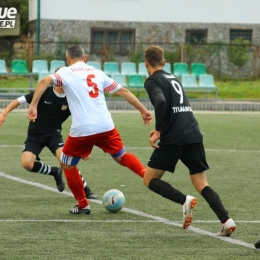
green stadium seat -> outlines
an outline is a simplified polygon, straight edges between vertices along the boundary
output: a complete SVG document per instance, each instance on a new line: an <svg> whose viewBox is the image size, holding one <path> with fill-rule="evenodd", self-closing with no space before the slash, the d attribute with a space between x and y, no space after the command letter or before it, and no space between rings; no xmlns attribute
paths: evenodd
<svg viewBox="0 0 260 260"><path fill-rule="evenodd" d="M132 74L137 74L136 64L133 62L122 62L121 65L121 74L128 76L130 76Z"/></svg>
<svg viewBox="0 0 260 260"><path fill-rule="evenodd" d="M35 73L42 73L40 72L44 73L49 72L48 67L48 62L45 60L33 60L32 67L32 72Z"/></svg>
<svg viewBox="0 0 260 260"><path fill-rule="evenodd" d="M214 88L216 87L214 82L214 78L213 75L209 74L203 74L205 75L200 75L199 78L199 87L211 87L209 88L214 87Z"/></svg>
<svg viewBox="0 0 260 260"><path fill-rule="evenodd" d="M137 74L133 74L129 76L128 83L128 87L131 91L136 92L137 92L137 97L139 97L139 93L141 92L145 92L146 94L146 91L144 87L144 79L142 75Z"/></svg>
<svg viewBox="0 0 260 260"><path fill-rule="evenodd" d="M197 80L195 75L189 74L183 74L181 78L182 84L185 90L185 88L198 88Z"/></svg>
<svg viewBox="0 0 260 260"><path fill-rule="evenodd" d="M1 59L0 62L0 73L7 73L8 72L7 69L5 60Z"/></svg>
<svg viewBox="0 0 260 260"><path fill-rule="evenodd" d="M204 63L192 63L191 66L191 74L196 75L194 76L199 77L199 75L207 74L206 69L206 67Z"/></svg>
<svg viewBox="0 0 260 260"><path fill-rule="evenodd" d="M163 69L165 69L163 70L169 73L172 73L171 66L171 64L170 63L166 63Z"/></svg>
<svg viewBox="0 0 260 260"><path fill-rule="evenodd" d="M38 82L43 78L51 74L50 72L40 72L38 75Z"/></svg>
<svg viewBox="0 0 260 260"><path fill-rule="evenodd" d="M19 59L15 60L12 60L11 67L12 73L28 74L26 73L28 73L27 64L26 60L20 60L22 59L18 60Z"/></svg>
<svg viewBox="0 0 260 260"><path fill-rule="evenodd" d="M114 72L111 76L112 80L113 79L122 86L124 87L128 87L126 79L126 75L125 75L118 73L115 74Z"/></svg>
<svg viewBox="0 0 260 260"><path fill-rule="evenodd" d="M119 70L119 64L116 62L104 62L103 66L103 70L105 74L108 74L106 75L111 76L111 74L116 73L120 73Z"/></svg>
<svg viewBox="0 0 260 260"><path fill-rule="evenodd" d="M173 73L176 77L181 78L183 74L189 74L188 68L188 64L186 63L174 63L173 66Z"/></svg>
<svg viewBox="0 0 260 260"><path fill-rule="evenodd" d="M199 75L199 84L198 84L201 89L202 87L205 91L205 92L209 91L207 92L214 92L216 96L217 99L218 97L218 90L217 86L215 86L214 80L214 76L210 74L202 74L204 75Z"/></svg>
<svg viewBox="0 0 260 260"><path fill-rule="evenodd" d="M147 78L149 76L145 66L145 63L144 62L140 62L138 65L138 74L145 78Z"/></svg>
<svg viewBox="0 0 260 260"><path fill-rule="evenodd" d="M101 63L98 61L87 61L87 65L92 66L97 69L100 70L101 70Z"/></svg>
<svg viewBox="0 0 260 260"><path fill-rule="evenodd" d="M52 60L50 63L50 73L54 73L57 68L61 67L66 66L65 63L65 61L63 60Z"/></svg>

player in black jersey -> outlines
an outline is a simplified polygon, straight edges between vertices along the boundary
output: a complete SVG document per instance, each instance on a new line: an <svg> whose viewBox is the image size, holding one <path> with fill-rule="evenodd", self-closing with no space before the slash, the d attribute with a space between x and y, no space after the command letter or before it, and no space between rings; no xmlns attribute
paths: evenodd
<svg viewBox="0 0 260 260"><path fill-rule="evenodd" d="M165 64L164 53L163 49L157 46L149 46L144 52L145 63L149 76L146 80L144 86L154 107L156 121L154 130L150 133L150 144L154 149L149 161L144 178L144 182L147 187L154 192L166 198L182 205L183 209L183 229L188 228L192 220L192 209L196 206L197 200L194 196L185 195L161 179L165 171L174 172L177 163L180 159L189 170L191 181L198 192L202 195L219 219L222 224L222 228L218 235L221 236L230 236L232 232L236 230L236 226L233 220L229 216L219 196L208 184L205 171L209 168L206 159L203 142L203 137L200 131L197 120L195 118L181 83L175 76L163 70Z"/></svg>
<svg viewBox="0 0 260 260"><path fill-rule="evenodd" d="M70 112L65 94L62 88L53 86L49 86L44 93L37 107L38 115L36 122L30 122L28 127L27 136L22 153L22 165L26 170L54 176L57 188L61 192L65 189L65 184L62 178L63 171L61 167L52 167L40 161L39 155L44 147L48 147L51 152L57 157L59 161L64 143L61 133L62 127L62 123L70 116ZM34 92L32 92L12 101L0 114L0 126L2 125L8 113L10 112L21 104L26 102L30 104L32 100ZM81 176L86 196L89 199L96 199L97 197L90 189L87 184L82 175Z"/></svg>

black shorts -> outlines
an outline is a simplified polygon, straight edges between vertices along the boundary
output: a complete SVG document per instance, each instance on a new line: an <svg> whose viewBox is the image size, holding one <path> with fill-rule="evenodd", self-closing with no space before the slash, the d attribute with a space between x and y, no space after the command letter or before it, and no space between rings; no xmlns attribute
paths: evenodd
<svg viewBox="0 0 260 260"><path fill-rule="evenodd" d="M28 135L26 140L24 143L24 148L22 152L28 151L36 155L38 161L39 159L40 161L39 155L44 147L47 147L52 153L55 157L56 151L57 149L64 146L63 138L62 137L59 131L57 131L57 133L52 134L54 135L42 137L29 136Z"/></svg>
<svg viewBox="0 0 260 260"><path fill-rule="evenodd" d="M202 172L209 169L206 159L204 147L202 142L200 143L196 143L184 145L171 145L161 146L157 149L155 149L147 165L151 168L163 170L168 171L173 173L177 164L178 160L181 160L185 166L189 169L190 175Z"/></svg>

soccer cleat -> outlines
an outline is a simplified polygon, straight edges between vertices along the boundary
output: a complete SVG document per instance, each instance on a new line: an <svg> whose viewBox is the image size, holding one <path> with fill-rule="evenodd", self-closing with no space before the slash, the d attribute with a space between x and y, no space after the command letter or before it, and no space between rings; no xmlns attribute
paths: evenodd
<svg viewBox="0 0 260 260"><path fill-rule="evenodd" d="M56 183L57 188L61 193L65 188L65 184L62 178L63 172L62 168L60 167L56 169L58 170L55 170L56 167L54 168L53 166L52 169L53 170L57 171L56 172L56 174L54 174L54 178Z"/></svg>
<svg viewBox="0 0 260 260"><path fill-rule="evenodd" d="M91 211L90 208L90 206L87 206L83 208L79 208L78 205L76 205L68 211L73 214L85 214L89 215Z"/></svg>
<svg viewBox="0 0 260 260"><path fill-rule="evenodd" d="M86 196L87 199L97 199L97 195L94 194L88 186L87 185L84 189Z"/></svg>
<svg viewBox="0 0 260 260"><path fill-rule="evenodd" d="M255 248L259 250L260 248L260 240L256 242L254 246L255 246Z"/></svg>
<svg viewBox="0 0 260 260"><path fill-rule="evenodd" d="M187 229L191 223L192 221L192 209L196 206L197 202L197 199L195 197L188 195L186 196L186 200L182 207L183 209L183 229Z"/></svg>
<svg viewBox="0 0 260 260"><path fill-rule="evenodd" d="M232 233L233 232L236 230L236 225L232 219L230 217L223 225L222 223L222 228L220 232L217 233L217 236L222 236L229 237Z"/></svg>

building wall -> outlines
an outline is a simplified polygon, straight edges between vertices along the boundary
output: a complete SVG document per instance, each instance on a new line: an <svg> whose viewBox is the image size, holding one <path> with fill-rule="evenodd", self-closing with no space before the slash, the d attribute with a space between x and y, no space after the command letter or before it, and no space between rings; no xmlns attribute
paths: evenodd
<svg viewBox="0 0 260 260"><path fill-rule="evenodd" d="M256 44L260 42L260 24L222 24L186 23L171 23L167 22L163 23L153 22L131 22L99 21L95 21L53 20L49 20L41 19L41 41L59 41L61 38L67 41L78 41L91 42L91 28L120 28L135 29L136 33L136 42L146 42L150 43L157 42L176 43L185 42L185 29L208 29L208 38L207 36L208 43L217 42L229 43L229 33L230 29L252 29L253 31L252 42Z"/></svg>

